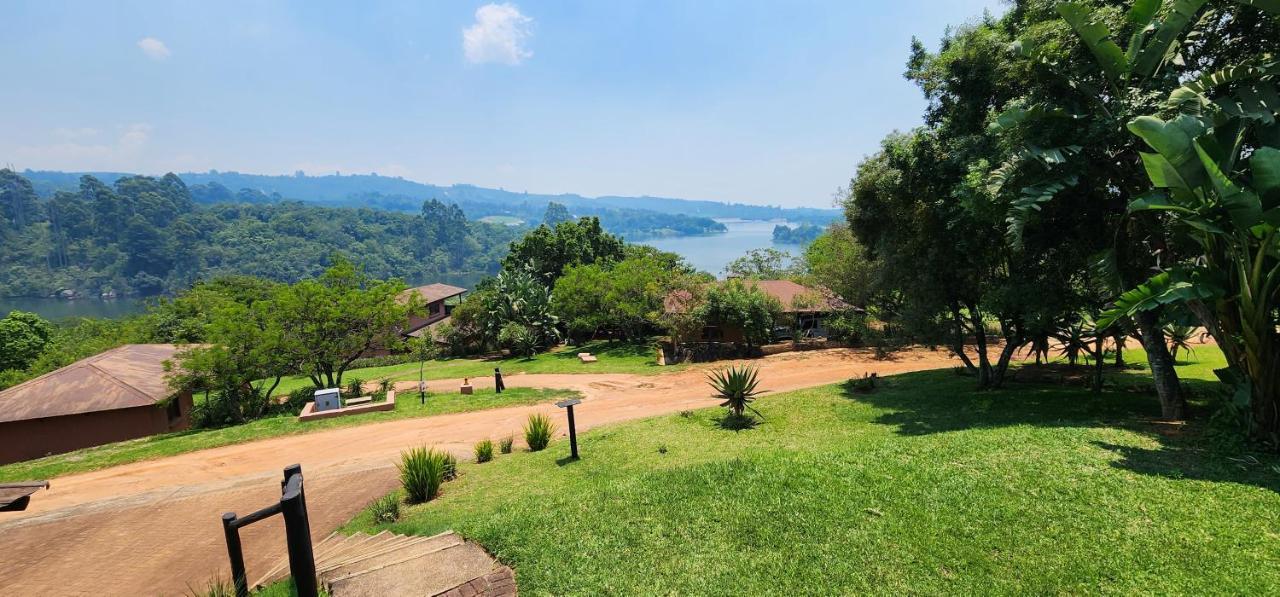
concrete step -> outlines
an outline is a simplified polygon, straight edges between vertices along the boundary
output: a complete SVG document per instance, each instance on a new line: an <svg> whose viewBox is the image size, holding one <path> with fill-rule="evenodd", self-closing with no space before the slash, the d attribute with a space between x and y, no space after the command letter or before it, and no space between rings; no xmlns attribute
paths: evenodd
<svg viewBox="0 0 1280 597"><path fill-rule="evenodd" d="M417 558L464 543L461 537L453 533L445 533L406 544L402 544L368 552L356 559L351 559L317 572L322 585L351 575Z"/></svg>
<svg viewBox="0 0 1280 597"><path fill-rule="evenodd" d="M331 597L420 597L424 595L439 595L467 585L470 590L472 581L481 579L480 585L485 583L484 579L502 568L485 550L476 544L464 542L413 557L352 573L327 583ZM476 595L475 590L466 594ZM514 591L514 581L511 585Z"/></svg>

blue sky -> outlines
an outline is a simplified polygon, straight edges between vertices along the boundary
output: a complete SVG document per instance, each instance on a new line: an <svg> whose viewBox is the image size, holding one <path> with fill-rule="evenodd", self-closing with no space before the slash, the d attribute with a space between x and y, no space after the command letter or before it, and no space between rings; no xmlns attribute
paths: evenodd
<svg viewBox="0 0 1280 597"><path fill-rule="evenodd" d="M923 102L917 89L901 78L913 34L934 48L946 28L1002 9L998 0L905 0L897 2L604 1L498 2L9 2L0 25L0 55L5 56L6 84L0 96L0 163L21 169L112 170L156 173L215 169L257 173L376 173L438 184L467 183L528 192L667 196L767 204L825 206L887 132L919 125Z"/></svg>

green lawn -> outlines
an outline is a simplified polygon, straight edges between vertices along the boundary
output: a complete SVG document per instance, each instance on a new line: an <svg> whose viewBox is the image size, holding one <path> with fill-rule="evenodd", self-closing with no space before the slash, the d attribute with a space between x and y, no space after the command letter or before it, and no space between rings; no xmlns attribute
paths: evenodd
<svg viewBox="0 0 1280 597"><path fill-rule="evenodd" d="M539 354L531 359L517 357L498 360L472 359L445 359L429 361L424 370L425 379L443 379L492 376L494 367L500 367L504 374L523 373L619 373L652 374L679 369L683 365L660 367L656 364L656 348L648 343L595 342L576 347L561 347L553 351ZM386 379L398 381L418 379L419 363L414 363L349 370L344 375L344 381L353 377L368 381ZM275 394L286 394L296 388L312 386L308 378L299 376L284 379ZM578 352L590 352L600 359L594 363L581 363L577 356Z"/></svg>
<svg viewBox="0 0 1280 597"><path fill-rule="evenodd" d="M405 393L398 396L395 410L300 423L295 416L280 416L260 419L241 425L216 429L184 431L109 444L29 461L0 466L0 482L33 479L48 479L63 475L100 469L110 466L268 438L400 419L553 401L577 395L576 391L524 388L511 388L501 394L479 389L470 397L454 393L429 395L425 406L420 403L416 394Z"/></svg>
<svg viewBox="0 0 1280 597"><path fill-rule="evenodd" d="M566 462L567 442L557 440L546 452L500 455L491 464L466 464L439 500L409 508L392 530L425 535L453 528L479 542L516 570L522 594L749 594L838 593L1059 594L1090 593L1197 594L1277 594L1280 586L1280 457L1209 449L1198 424L1164 435L1150 420L1160 414L1154 396L1124 387L1097 395L1075 387L1014 384L1002 391L973 391L972 380L947 370L888 377L877 392L863 395L837 385L764 397L757 404L766 421L755 429L735 432L719 428L716 408L595 429L580 437L582 461ZM344 529L374 531L366 512ZM1182 367L1188 377L1204 378L1205 365ZM1138 374L1114 373L1117 383Z"/></svg>

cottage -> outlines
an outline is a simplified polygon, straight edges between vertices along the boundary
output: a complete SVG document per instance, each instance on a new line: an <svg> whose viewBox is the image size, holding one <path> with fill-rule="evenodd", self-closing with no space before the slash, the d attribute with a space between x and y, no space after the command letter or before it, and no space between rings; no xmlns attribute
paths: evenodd
<svg viewBox="0 0 1280 597"><path fill-rule="evenodd" d="M746 286L757 288L778 301L782 308L783 318L775 332L776 339L805 338L825 338L828 334L824 318L851 307L825 289L808 287L789 280L741 280ZM735 343L743 341L743 330L723 328L719 326L705 326L699 340L707 342L728 342ZM667 296L664 302L664 310L668 313L681 313L692 307L688 303L691 297L687 292L677 291Z"/></svg>
<svg viewBox="0 0 1280 597"><path fill-rule="evenodd" d="M108 443L189 428L192 399L190 391L175 394L168 385L165 363L174 359L180 347L164 344L122 345L0 392L0 465Z"/></svg>
<svg viewBox="0 0 1280 597"><path fill-rule="evenodd" d="M402 334L407 337L420 337L446 322L452 310L453 305L450 300L465 294L467 289L439 283L434 283L409 289L401 293L402 300L408 300L412 295L417 295L425 305L422 311L412 315Z"/></svg>

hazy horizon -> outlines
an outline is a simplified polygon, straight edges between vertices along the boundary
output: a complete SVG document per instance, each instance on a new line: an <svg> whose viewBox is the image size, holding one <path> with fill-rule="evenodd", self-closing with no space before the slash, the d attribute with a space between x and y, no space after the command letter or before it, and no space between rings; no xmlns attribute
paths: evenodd
<svg viewBox="0 0 1280 597"><path fill-rule="evenodd" d="M922 0L888 5L818 2L800 6L769 3L578 3L388 2L366 7L307 3L127 4L16 3L0 26L0 47L11 57L10 80L18 81L0 101L0 163L21 170L102 171L154 174L216 170L271 175L371 174L442 186L461 184L549 195L650 196L790 207L831 207L831 194L853 175L855 166L890 131L918 126L923 100L915 86L901 78L913 34L934 48L948 24L968 22L999 6L999 0Z"/></svg>

